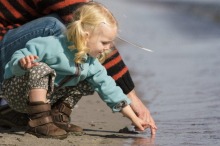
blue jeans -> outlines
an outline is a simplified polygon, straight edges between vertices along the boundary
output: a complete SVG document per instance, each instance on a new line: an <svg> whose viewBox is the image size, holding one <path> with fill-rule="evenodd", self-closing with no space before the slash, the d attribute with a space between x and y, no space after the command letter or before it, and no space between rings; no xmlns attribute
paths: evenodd
<svg viewBox="0 0 220 146"><path fill-rule="evenodd" d="M50 36L55 35L53 36L58 36L64 32L66 28L65 26L57 15L53 14L47 16L36 19L25 24L17 28L8 31L0 42L0 89L3 80L4 70L4 68L7 62L9 62L11 57L15 51L24 48L26 43L30 40L37 37L43 37ZM1 105L1 100L0 103Z"/></svg>

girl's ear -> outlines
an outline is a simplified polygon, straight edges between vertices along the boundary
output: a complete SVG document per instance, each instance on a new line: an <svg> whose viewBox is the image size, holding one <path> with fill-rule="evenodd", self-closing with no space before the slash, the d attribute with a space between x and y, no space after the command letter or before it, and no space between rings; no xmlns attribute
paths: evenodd
<svg viewBox="0 0 220 146"><path fill-rule="evenodd" d="M87 30L85 33L85 41L88 42L90 37L90 34Z"/></svg>
<svg viewBox="0 0 220 146"><path fill-rule="evenodd" d="M87 31L86 30L85 35L86 40L89 39L90 35L91 34Z"/></svg>

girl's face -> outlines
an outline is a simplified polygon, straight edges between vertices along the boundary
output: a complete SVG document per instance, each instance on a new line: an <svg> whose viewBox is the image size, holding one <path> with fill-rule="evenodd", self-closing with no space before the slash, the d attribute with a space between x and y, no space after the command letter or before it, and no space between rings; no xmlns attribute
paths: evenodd
<svg viewBox="0 0 220 146"><path fill-rule="evenodd" d="M87 46L90 50L88 54L93 57L95 58L99 56L102 52L111 48L113 42L111 42L115 39L117 32L117 28L112 28L105 24L106 23L101 23L94 31L90 33L88 32Z"/></svg>

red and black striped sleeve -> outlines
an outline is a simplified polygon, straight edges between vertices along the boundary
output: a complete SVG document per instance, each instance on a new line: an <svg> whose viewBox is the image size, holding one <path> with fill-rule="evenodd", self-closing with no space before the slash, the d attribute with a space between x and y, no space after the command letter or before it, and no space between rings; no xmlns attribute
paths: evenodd
<svg viewBox="0 0 220 146"><path fill-rule="evenodd" d="M44 15L54 13L58 14L64 22L65 23L70 22L68 21L72 20L72 14L73 12L77 7L80 3L88 2L88 0L34 0L37 5L38 8Z"/></svg>
<svg viewBox="0 0 220 146"><path fill-rule="evenodd" d="M127 67L123 61L121 56L116 48L114 48L112 52L108 54L107 58L103 64L104 66L107 70L108 75L112 77L116 82L117 85L120 86L124 93L127 94L135 88L133 87L135 87L131 77L129 71Z"/></svg>
<svg viewBox="0 0 220 146"><path fill-rule="evenodd" d="M0 0L0 40L2 39L5 33L7 33L8 30L18 27L23 24L32 20L40 16L39 12L38 14L37 12L35 8L36 8L34 2L31 0Z"/></svg>

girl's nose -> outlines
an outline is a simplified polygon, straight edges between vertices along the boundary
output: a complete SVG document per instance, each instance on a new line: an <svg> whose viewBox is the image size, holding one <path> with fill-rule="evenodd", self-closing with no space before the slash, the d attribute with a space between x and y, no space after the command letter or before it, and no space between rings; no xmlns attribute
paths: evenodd
<svg viewBox="0 0 220 146"><path fill-rule="evenodd" d="M110 43L104 47L104 51L107 50L111 49L113 47L113 43Z"/></svg>
<svg viewBox="0 0 220 146"><path fill-rule="evenodd" d="M106 45L103 49L103 51L110 49L110 45Z"/></svg>

